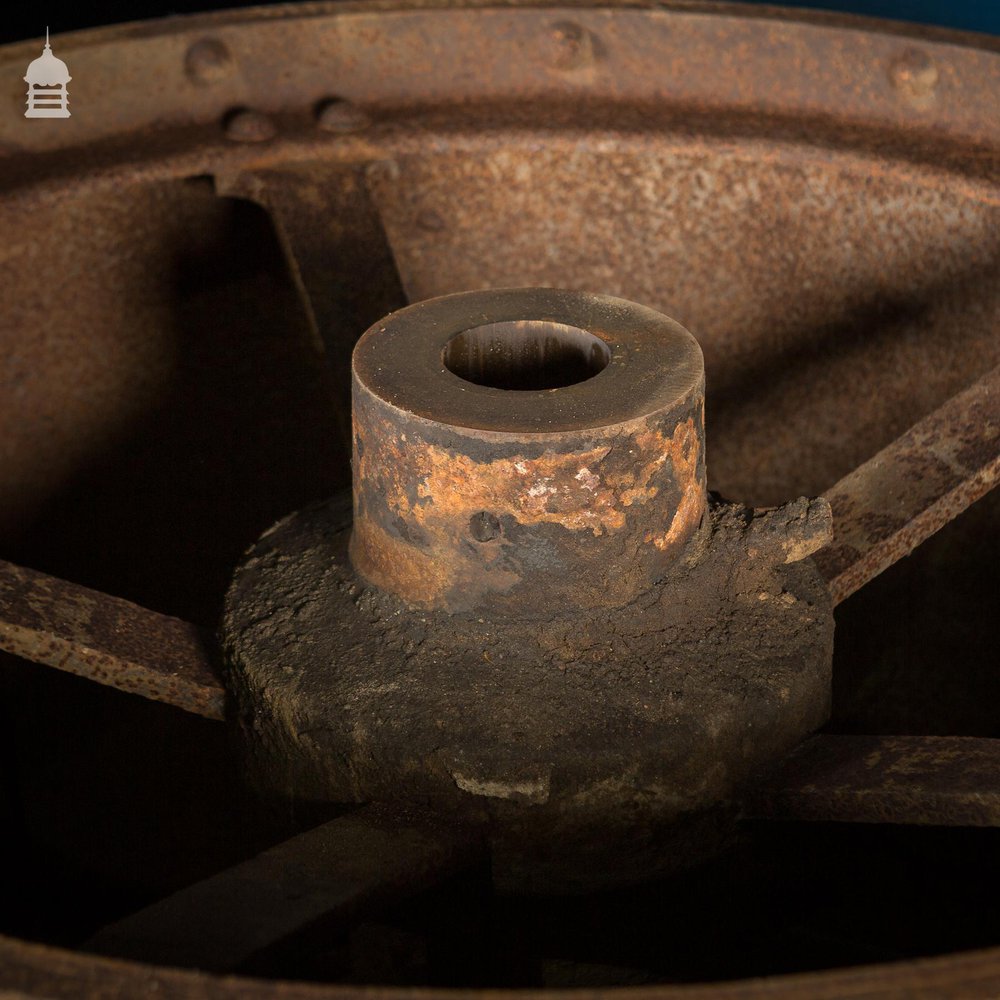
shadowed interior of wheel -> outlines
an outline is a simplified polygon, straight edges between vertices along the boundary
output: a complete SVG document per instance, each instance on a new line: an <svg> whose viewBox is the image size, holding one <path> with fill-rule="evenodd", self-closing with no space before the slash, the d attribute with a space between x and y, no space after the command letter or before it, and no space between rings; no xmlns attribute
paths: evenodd
<svg viewBox="0 0 1000 1000"><path fill-rule="evenodd" d="M0 120L0 303L0 827L12 861L0 898L0 988L22 996L330 997L500 995L648 986L659 998L1000 993L998 677L995 666L1000 456L1000 127L995 110L1000 51L988 37L743 6L275 6L266 17L230 11L52 38L71 78L68 120L24 121L26 67L38 57L38 40L0 48L19 112Z"/></svg>

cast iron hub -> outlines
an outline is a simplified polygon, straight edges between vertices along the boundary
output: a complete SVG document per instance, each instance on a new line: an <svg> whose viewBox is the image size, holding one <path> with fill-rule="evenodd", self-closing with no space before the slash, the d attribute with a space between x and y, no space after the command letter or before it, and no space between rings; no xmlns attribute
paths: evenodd
<svg viewBox="0 0 1000 1000"><path fill-rule="evenodd" d="M353 358L354 529L342 498L301 511L266 532L241 566L230 591L223 631L232 689L239 707L253 781L269 792L315 801L414 800L491 820L497 880L525 887L571 887L629 880L688 862L708 844L704 822L750 772L793 747L823 722L828 711L833 622L827 586L807 556L829 538L830 514L825 501L802 500L762 513L705 497L702 353L689 333L659 313L619 299L564 291L531 289L462 293L409 306L368 330Z"/></svg>

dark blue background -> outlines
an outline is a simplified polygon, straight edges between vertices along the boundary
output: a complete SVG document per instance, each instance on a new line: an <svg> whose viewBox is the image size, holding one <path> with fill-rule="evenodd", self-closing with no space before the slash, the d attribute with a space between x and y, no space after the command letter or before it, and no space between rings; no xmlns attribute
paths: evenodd
<svg viewBox="0 0 1000 1000"><path fill-rule="evenodd" d="M1000 0L904 0L811 0L807 2L785 1L784 6L808 7L844 11L878 17L920 22L970 30L1000 34Z"/></svg>
<svg viewBox="0 0 1000 1000"><path fill-rule="evenodd" d="M41 2L31 0L27 3L5 4L0 17L0 42L43 37L47 22L55 35L81 28L223 8L255 5L266 0L145 0L111 2ZM808 7L939 25L963 29L1000 34L1000 0L784 0L785 6ZM783 0L768 0L780 4Z"/></svg>

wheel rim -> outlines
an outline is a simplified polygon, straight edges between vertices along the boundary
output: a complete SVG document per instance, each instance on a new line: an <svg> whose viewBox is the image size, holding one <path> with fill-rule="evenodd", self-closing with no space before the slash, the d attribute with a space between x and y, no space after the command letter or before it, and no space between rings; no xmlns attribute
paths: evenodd
<svg viewBox="0 0 1000 1000"><path fill-rule="evenodd" d="M123 596L190 618L217 594L234 545L307 498L346 482L344 386L352 339L398 304L461 288L531 283L598 288L667 309L698 334L705 348L717 489L761 505L831 490L854 500L850 472L1000 361L996 294L999 125L994 107L1000 57L987 39L837 18L723 8L425 9L321 5L93 31L66 39L59 52L73 70L73 119L30 129L15 115L2 128L5 227L18 250L9 258L8 373L21 389L12 412L4 524L13 554L41 552L39 567L101 586L100 564L87 544L62 561L30 525L55 492L134 421L174 372L170 340L144 334L164 327L171 282L146 277L185 252L184 231L218 195L264 206L285 255L301 313L285 325L300 362L288 384L309 368L312 417L340 430L305 442L292 427L272 450L317 463L322 471L247 513L210 559L188 552L176 572L209 567L202 590L188 606L174 587L126 577ZM831 549L821 561L841 600L985 492L996 480L995 438L965 441L984 450L946 471L898 524L876 525L853 548L882 553L865 563ZM144 968L7 941L9 985L35 994L98 979L135 993L153 978L179 993L232 988L193 974ZM792 996L892 991L931 977L955 990L996 988L996 951L884 968L781 980ZM31 622L5 630L6 649L129 689L123 666L146 658L131 647L73 666L83 636L65 637L59 655L44 652ZM206 646L176 620L138 616L136 629L187 646L189 708L217 718L222 697L203 661ZM987 375L953 422L972 426L996 391ZM149 231L137 266L113 252L137 228ZM108 266L83 277L73 263L101 251ZM9 45L0 61L20 68L37 52ZM177 685L148 686L138 691L178 704ZM720 995L753 995L760 985L711 986ZM969 822L946 800L934 822ZM365 260L328 281L329 260ZM53 262L65 285L39 277L39 259ZM78 351L51 337L56 328L77 330ZM902 466L941 421L911 441ZM342 222L317 228L317 211ZM318 990L275 983L258 989ZM995 810L970 821L992 825ZM783 811L764 795L768 815Z"/></svg>

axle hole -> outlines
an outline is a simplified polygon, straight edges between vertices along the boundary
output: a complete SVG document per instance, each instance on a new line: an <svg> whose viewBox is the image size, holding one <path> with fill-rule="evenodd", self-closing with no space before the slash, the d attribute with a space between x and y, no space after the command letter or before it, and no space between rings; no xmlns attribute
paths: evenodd
<svg viewBox="0 0 1000 1000"><path fill-rule="evenodd" d="M600 373L610 361L611 353L607 344L596 336L580 328L549 321L527 320L497 322L475 327L458 334L449 341L444 350L443 361L446 368L458 377L475 384L504 390L531 391L556 389L581 383Z"/></svg>

